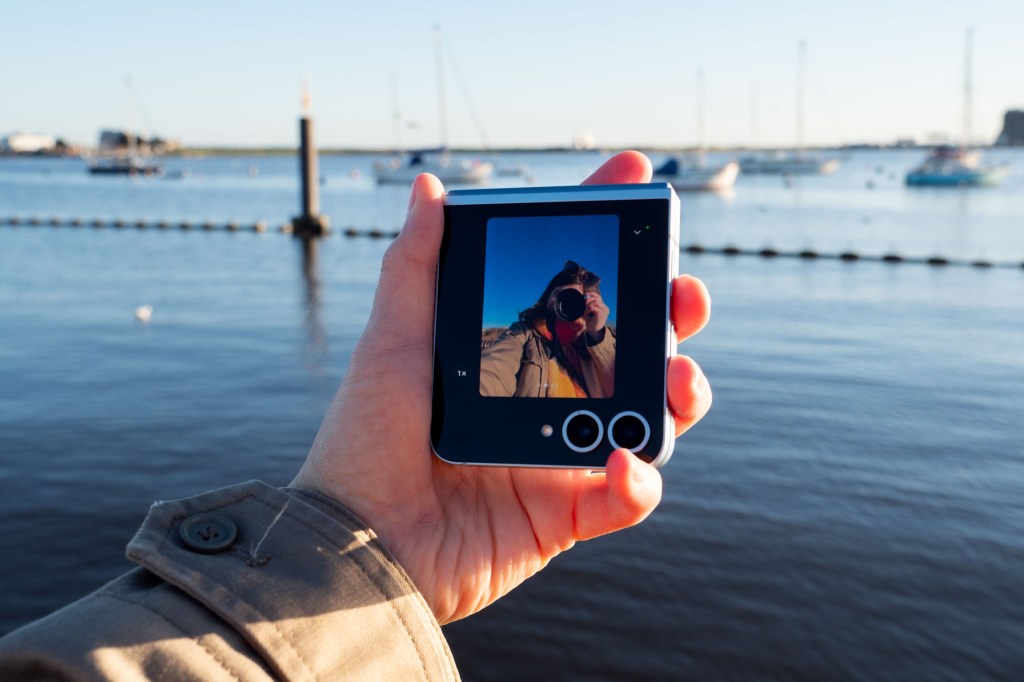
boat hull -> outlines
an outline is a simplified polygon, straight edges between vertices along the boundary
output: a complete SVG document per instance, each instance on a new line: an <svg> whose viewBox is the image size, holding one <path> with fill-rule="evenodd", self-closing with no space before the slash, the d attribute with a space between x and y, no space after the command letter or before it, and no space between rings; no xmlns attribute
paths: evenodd
<svg viewBox="0 0 1024 682"><path fill-rule="evenodd" d="M762 159L748 159L741 161L741 169L744 174L804 175L827 174L835 173L839 166L839 161L835 159L825 159L803 158Z"/></svg>
<svg viewBox="0 0 1024 682"><path fill-rule="evenodd" d="M911 186L956 187L993 186L999 184L1009 171L1007 167L988 170L980 170L946 173L933 173L912 171L906 175L906 185Z"/></svg>
<svg viewBox="0 0 1024 682"><path fill-rule="evenodd" d="M683 168L673 175L656 175L657 179L667 181L678 191L726 191L733 188L740 170L738 162L733 161L719 167L707 167Z"/></svg>
<svg viewBox="0 0 1024 682"><path fill-rule="evenodd" d="M378 163L375 168L377 182L383 184L410 184L420 173L429 173L435 175L443 184L478 184L486 182L491 178L494 170L493 164L488 162L470 162L468 160L460 162L454 160L448 163L427 162L412 164Z"/></svg>
<svg viewBox="0 0 1024 682"><path fill-rule="evenodd" d="M90 174L95 175L128 176L132 177L139 176L148 176L159 175L163 173L162 166L142 162L136 159L126 160L114 160L104 159L89 164L88 170Z"/></svg>

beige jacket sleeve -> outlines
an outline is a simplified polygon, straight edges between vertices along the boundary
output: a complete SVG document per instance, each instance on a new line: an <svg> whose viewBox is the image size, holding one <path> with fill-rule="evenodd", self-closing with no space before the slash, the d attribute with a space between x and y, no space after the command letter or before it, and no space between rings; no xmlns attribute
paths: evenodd
<svg viewBox="0 0 1024 682"><path fill-rule="evenodd" d="M428 606L405 573L363 522L332 500L304 491L283 491L255 481L182 500L155 503L126 553L139 567L79 601L0 640L0 680L53 679L286 680L458 680L458 674L451 653Z"/></svg>
<svg viewBox="0 0 1024 682"><path fill-rule="evenodd" d="M510 397L517 394L517 381L524 359L524 346L532 336L521 323L516 323L503 332L495 342L482 351L480 373L480 394L486 397ZM540 367L526 369L534 369L534 374L539 374Z"/></svg>

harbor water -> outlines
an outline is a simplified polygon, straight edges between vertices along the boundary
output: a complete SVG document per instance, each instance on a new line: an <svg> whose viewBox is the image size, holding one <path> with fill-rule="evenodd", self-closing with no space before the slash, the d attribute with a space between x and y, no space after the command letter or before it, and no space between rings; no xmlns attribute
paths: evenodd
<svg viewBox="0 0 1024 682"><path fill-rule="evenodd" d="M833 177L740 177L734 193L682 196L682 244L928 258L992 262L993 267L683 253L682 269L705 279L715 304L709 328L681 347L704 367L716 399L709 416L681 438L664 473L664 502L642 526L578 545L496 605L444 629L465 679L906 680L1017 680L1024 661L1024 153L989 152L1016 167L1001 187L974 190L906 188L902 179L921 151L851 152ZM0 633L8 631L82 596L131 567L122 551L152 503L255 478L284 486L301 464L366 320L387 239L345 238L343 228L398 230L404 217L408 189L374 184L371 156L322 156L321 204L337 230L311 255L276 227L298 211L297 162L292 157L180 158L166 163L175 179L91 178L80 160L0 158L0 224L0 253L0 557ZM496 177L492 184L576 184L604 160L597 152L528 154L497 158L498 164L526 163L530 177ZM268 222L267 233L131 227L159 222ZM91 227L93 218L125 220L127 227ZM49 227L50 218L83 220L83 227ZM145 304L154 310L147 325L133 316Z"/></svg>

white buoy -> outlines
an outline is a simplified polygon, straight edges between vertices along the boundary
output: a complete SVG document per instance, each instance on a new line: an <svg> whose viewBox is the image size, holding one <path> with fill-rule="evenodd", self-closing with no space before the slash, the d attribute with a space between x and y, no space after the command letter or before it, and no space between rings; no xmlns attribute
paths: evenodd
<svg viewBox="0 0 1024 682"><path fill-rule="evenodd" d="M153 310L152 306L147 304L136 308L135 313L135 317L139 322L146 323L151 319Z"/></svg>

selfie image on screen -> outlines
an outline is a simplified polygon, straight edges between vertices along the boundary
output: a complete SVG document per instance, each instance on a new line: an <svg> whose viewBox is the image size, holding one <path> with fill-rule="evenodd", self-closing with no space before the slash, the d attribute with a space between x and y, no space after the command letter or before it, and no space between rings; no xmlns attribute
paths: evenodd
<svg viewBox="0 0 1024 682"><path fill-rule="evenodd" d="M617 287L619 218L614 215L493 218L487 222L481 349L480 395L488 397L607 398L613 396L615 380L615 316Z"/></svg>

